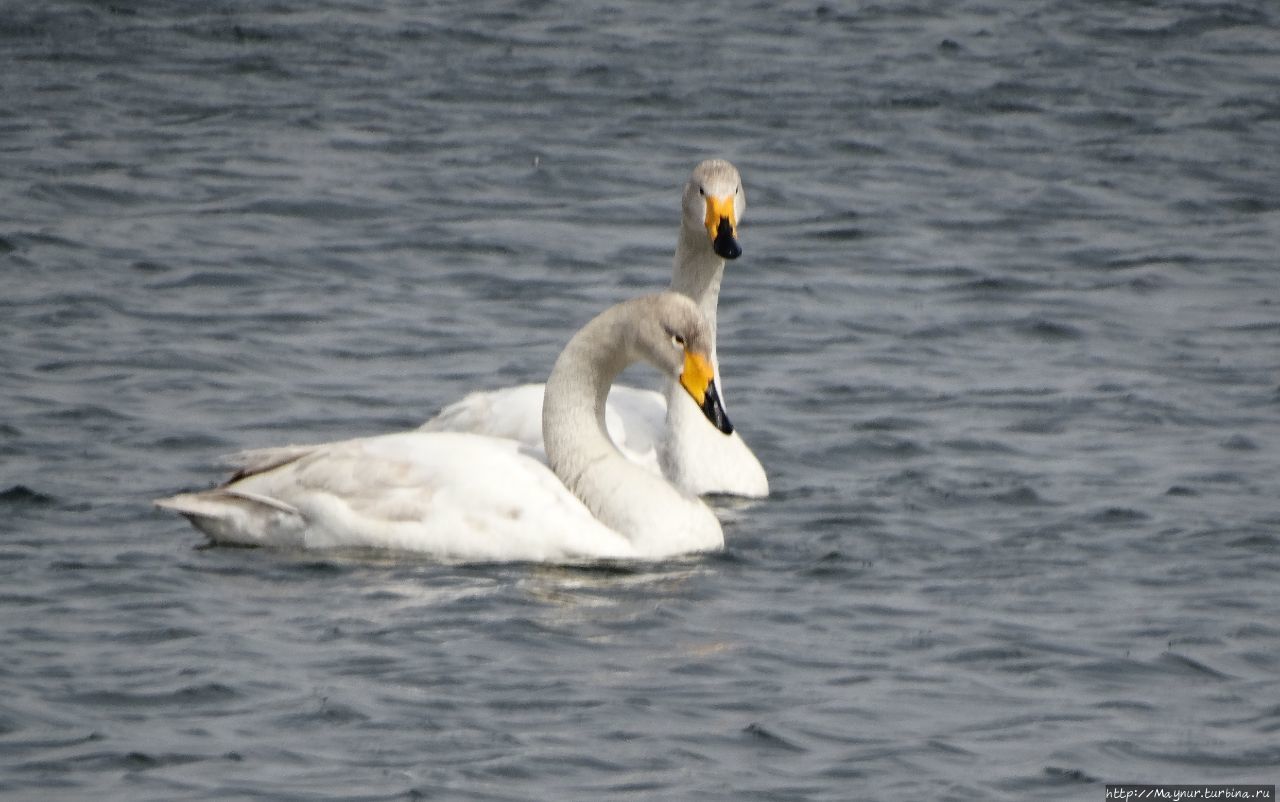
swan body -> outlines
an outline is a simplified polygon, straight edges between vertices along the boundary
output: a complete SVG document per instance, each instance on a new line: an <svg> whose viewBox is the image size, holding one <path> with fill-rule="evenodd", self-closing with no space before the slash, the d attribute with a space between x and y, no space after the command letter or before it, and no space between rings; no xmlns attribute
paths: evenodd
<svg viewBox="0 0 1280 802"><path fill-rule="evenodd" d="M717 549L723 545L722 526L704 502L622 456L605 430L605 398L612 380L631 362L645 359L675 379L703 415L706 428L733 431L720 404L710 360L710 331L694 303L674 292L627 301L603 312L571 338L545 385L542 424L545 453L534 453L516 440L472 433L414 431L314 445L259 449L237 455L235 476L219 488L157 500L155 505L182 514L217 543L306 548L367 547L420 551L445 560L570 562L595 559L659 559L683 553Z"/></svg>
<svg viewBox="0 0 1280 802"><path fill-rule="evenodd" d="M630 459L695 495L722 494L759 498L767 496L770 488L763 466L738 433L725 437L705 425L702 413L674 381L661 392L618 385L611 390L606 407L606 428L621 451ZM747 208L739 172L727 160L705 160L695 168L682 193L682 216L670 289L694 300L710 327L712 364L719 376L715 341L718 298L726 260L741 255L736 228ZM537 452L545 449L540 430L542 385L530 384L473 393L446 407L420 428L427 431L462 431L515 439Z"/></svg>
<svg viewBox="0 0 1280 802"><path fill-rule="evenodd" d="M545 385L529 383L494 391L472 393L459 402L450 405L422 427L422 431L443 431L466 432L516 440L545 461L541 422ZM659 474L663 473L658 461L659 440L654 439L662 434L667 411L666 399L661 393L616 384L609 391L605 411L606 429L612 441L627 458Z"/></svg>

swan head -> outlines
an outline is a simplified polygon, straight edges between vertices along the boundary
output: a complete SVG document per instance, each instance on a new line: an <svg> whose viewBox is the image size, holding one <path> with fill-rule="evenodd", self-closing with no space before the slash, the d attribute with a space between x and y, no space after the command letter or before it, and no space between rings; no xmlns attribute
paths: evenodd
<svg viewBox="0 0 1280 802"><path fill-rule="evenodd" d="M745 193L738 170L728 160L710 159L700 163L693 171L683 193L683 225L691 232L705 232L711 250L722 259L735 259L742 253L737 237L737 227L745 213L746 205Z"/></svg>
<svg viewBox="0 0 1280 802"><path fill-rule="evenodd" d="M707 322L695 303L683 295L669 292L650 297L654 306L651 314L645 315L636 342L640 356L671 375L678 377L679 384L689 395L710 422L723 434L731 434L734 429L724 409L716 386L711 357L713 336Z"/></svg>

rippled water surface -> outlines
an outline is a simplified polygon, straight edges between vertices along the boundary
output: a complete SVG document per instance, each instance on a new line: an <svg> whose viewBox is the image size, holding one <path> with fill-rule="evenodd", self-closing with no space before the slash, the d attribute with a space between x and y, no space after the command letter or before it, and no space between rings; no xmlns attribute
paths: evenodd
<svg viewBox="0 0 1280 802"><path fill-rule="evenodd" d="M65 1L7 4L0 31L0 795L17 799L417 799L1102 800L1104 782L1276 782L1280 744L1280 10L1271 2L720 3L489 3ZM294 553L215 548L148 500L219 479L218 455L245 447L331 439L413 426L470 389L542 379L569 332L609 303L667 283L681 183L697 160L718 154L741 167L751 204L720 304L722 371L735 422L769 468L775 494L763 503L718 502L729 541L724 553L663 564L575 569L521 565L442 566L408 555Z"/></svg>

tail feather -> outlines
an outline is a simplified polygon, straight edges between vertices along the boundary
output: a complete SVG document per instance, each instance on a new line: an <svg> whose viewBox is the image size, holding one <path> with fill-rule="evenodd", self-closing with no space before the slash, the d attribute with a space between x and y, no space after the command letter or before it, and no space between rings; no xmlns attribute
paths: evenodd
<svg viewBox="0 0 1280 802"><path fill-rule="evenodd" d="M224 484L229 484L243 478L272 470L295 461L315 451L316 445L288 445L288 446L251 449L223 456L222 462L236 472Z"/></svg>
<svg viewBox="0 0 1280 802"><path fill-rule="evenodd" d="M238 490L219 488L202 492L181 494L153 501L155 507L176 512L184 516L199 530L216 542L246 545L302 546L304 541L305 520L298 509L278 500Z"/></svg>

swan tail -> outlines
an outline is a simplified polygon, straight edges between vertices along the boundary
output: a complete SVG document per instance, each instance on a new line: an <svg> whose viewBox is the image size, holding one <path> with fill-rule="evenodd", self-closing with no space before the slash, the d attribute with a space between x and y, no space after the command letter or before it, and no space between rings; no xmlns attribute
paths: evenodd
<svg viewBox="0 0 1280 802"><path fill-rule="evenodd" d="M282 501L244 491L219 488L209 491L181 494L156 500L152 503L158 508L180 513L196 528L215 542L242 545L302 546L305 520L298 509Z"/></svg>

